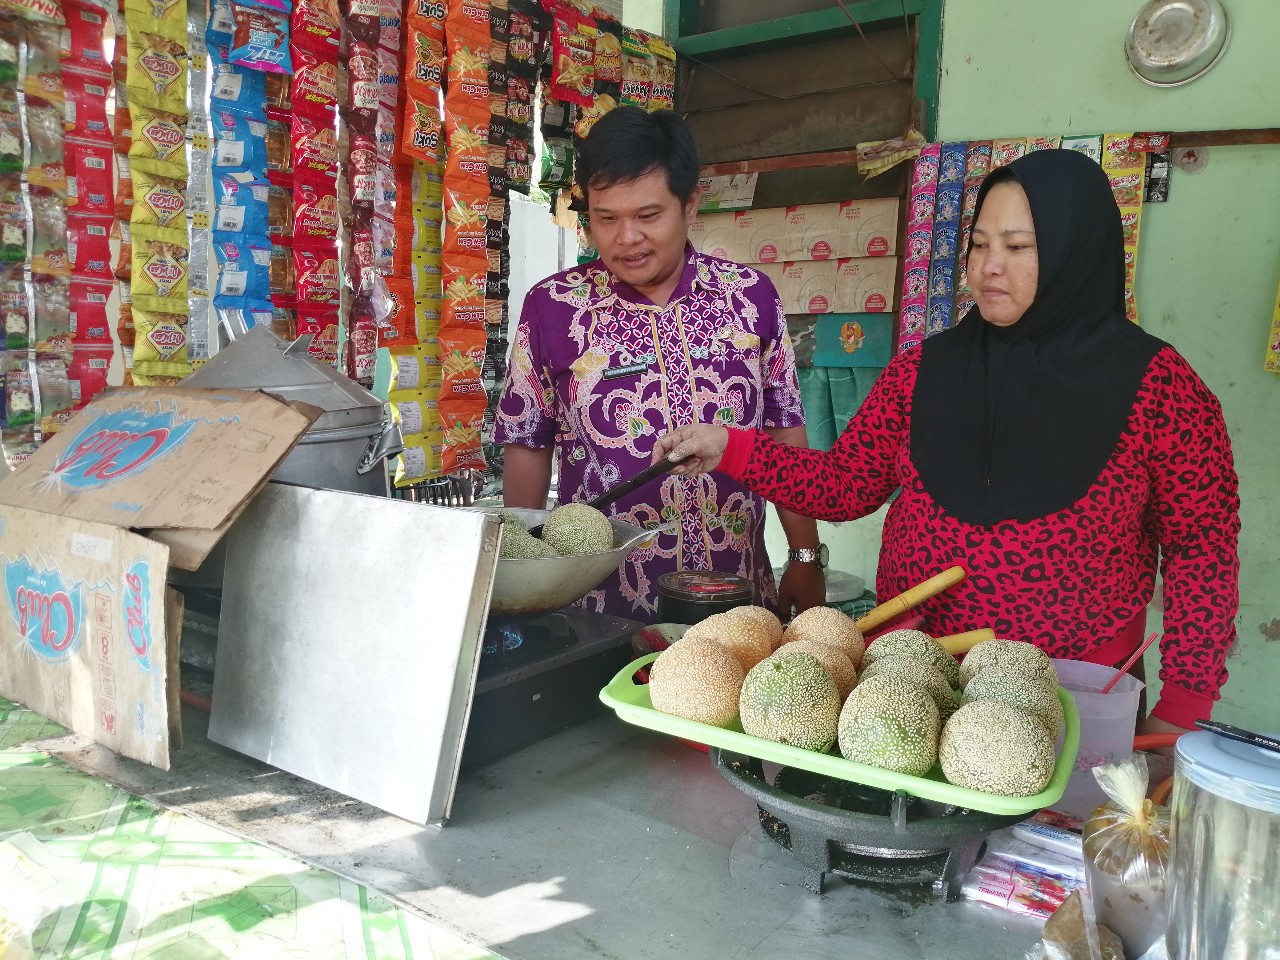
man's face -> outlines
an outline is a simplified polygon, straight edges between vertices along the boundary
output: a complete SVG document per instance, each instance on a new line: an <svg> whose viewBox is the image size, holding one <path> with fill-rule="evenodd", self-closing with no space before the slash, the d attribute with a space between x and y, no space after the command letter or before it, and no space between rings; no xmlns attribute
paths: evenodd
<svg viewBox="0 0 1280 960"><path fill-rule="evenodd" d="M589 192L589 216L591 237L603 261L613 274L659 305L665 305L679 281L684 264L688 230L697 213L697 194L685 205L670 191L664 171L654 170L633 180L602 188L592 187Z"/></svg>

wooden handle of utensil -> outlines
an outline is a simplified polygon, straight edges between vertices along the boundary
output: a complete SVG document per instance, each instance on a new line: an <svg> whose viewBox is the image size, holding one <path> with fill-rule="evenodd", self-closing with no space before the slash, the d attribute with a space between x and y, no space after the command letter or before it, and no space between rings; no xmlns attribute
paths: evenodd
<svg viewBox="0 0 1280 960"><path fill-rule="evenodd" d="M966 653L979 643L996 638L992 628L984 628L950 636L936 638L938 643L952 655L958 657Z"/></svg>
<svg viewBox="0 0 1280 960"><path fill-rule="evenodd" d="M602 509L607 506L657 477L668 472L692 458L686 457L679 461L672 461L665 458L651 465L629 480L622 483L601 495L589 501L588 505L598 509Z"/></svg>
<svg viewBox="0 0 1280 960"><path fill-rule="evenodd" d="M922 602L943 592L963 580L967 574L964 568L957 565L909 589L895 597L877 606L855 621L860 630L865 633L913 608Z"/></svg>

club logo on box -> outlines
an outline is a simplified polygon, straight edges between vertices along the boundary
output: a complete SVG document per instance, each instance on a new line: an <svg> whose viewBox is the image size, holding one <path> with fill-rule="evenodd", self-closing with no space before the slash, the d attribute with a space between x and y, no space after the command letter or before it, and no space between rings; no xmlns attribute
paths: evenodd
<svg viewBox="0 0 1280 960"><path fill-rule="evenodd" d="M68 658L77 648L85 612L84 585L78 582L70 583L55 569L41 570L23 557L5 564L5 591L13 618L19 633L35 653L48 662L59 662Z"/></svg>
<svg viewBox="0 0 1280 960"><path fill-rule="evenodd" d="M78 490L94 489L119 479L141 472L167 453L181 446L195 428L195 420L178 421L173 411L144 411L136 406L99 415L74 437L54 465L52 473L60 482Z"/></svg>

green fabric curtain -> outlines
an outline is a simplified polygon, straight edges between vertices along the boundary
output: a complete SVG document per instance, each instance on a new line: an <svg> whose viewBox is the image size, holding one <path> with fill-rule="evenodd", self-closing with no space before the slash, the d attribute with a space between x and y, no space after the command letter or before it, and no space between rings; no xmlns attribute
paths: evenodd
<svg viewBox="0 0 1280 960"><path fill-rule="evenodd" d="M807 367L798 370L802 401L805 413L809 447L827 451L844 430L852 416L865 399L882 368Z"/></svg>

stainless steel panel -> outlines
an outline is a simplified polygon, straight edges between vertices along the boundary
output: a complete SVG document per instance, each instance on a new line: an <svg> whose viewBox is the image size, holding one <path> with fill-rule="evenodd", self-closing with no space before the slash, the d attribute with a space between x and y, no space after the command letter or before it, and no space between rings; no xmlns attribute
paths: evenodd
<svg viewBox="0 0 1280 960"><path fill-rule="evenodd" d="M445 822L450 812L498 554L500 522L484 514L330 490L318 490L272 483L251 505L230 533L209 737L216 742L420 824Z"/></svg>

